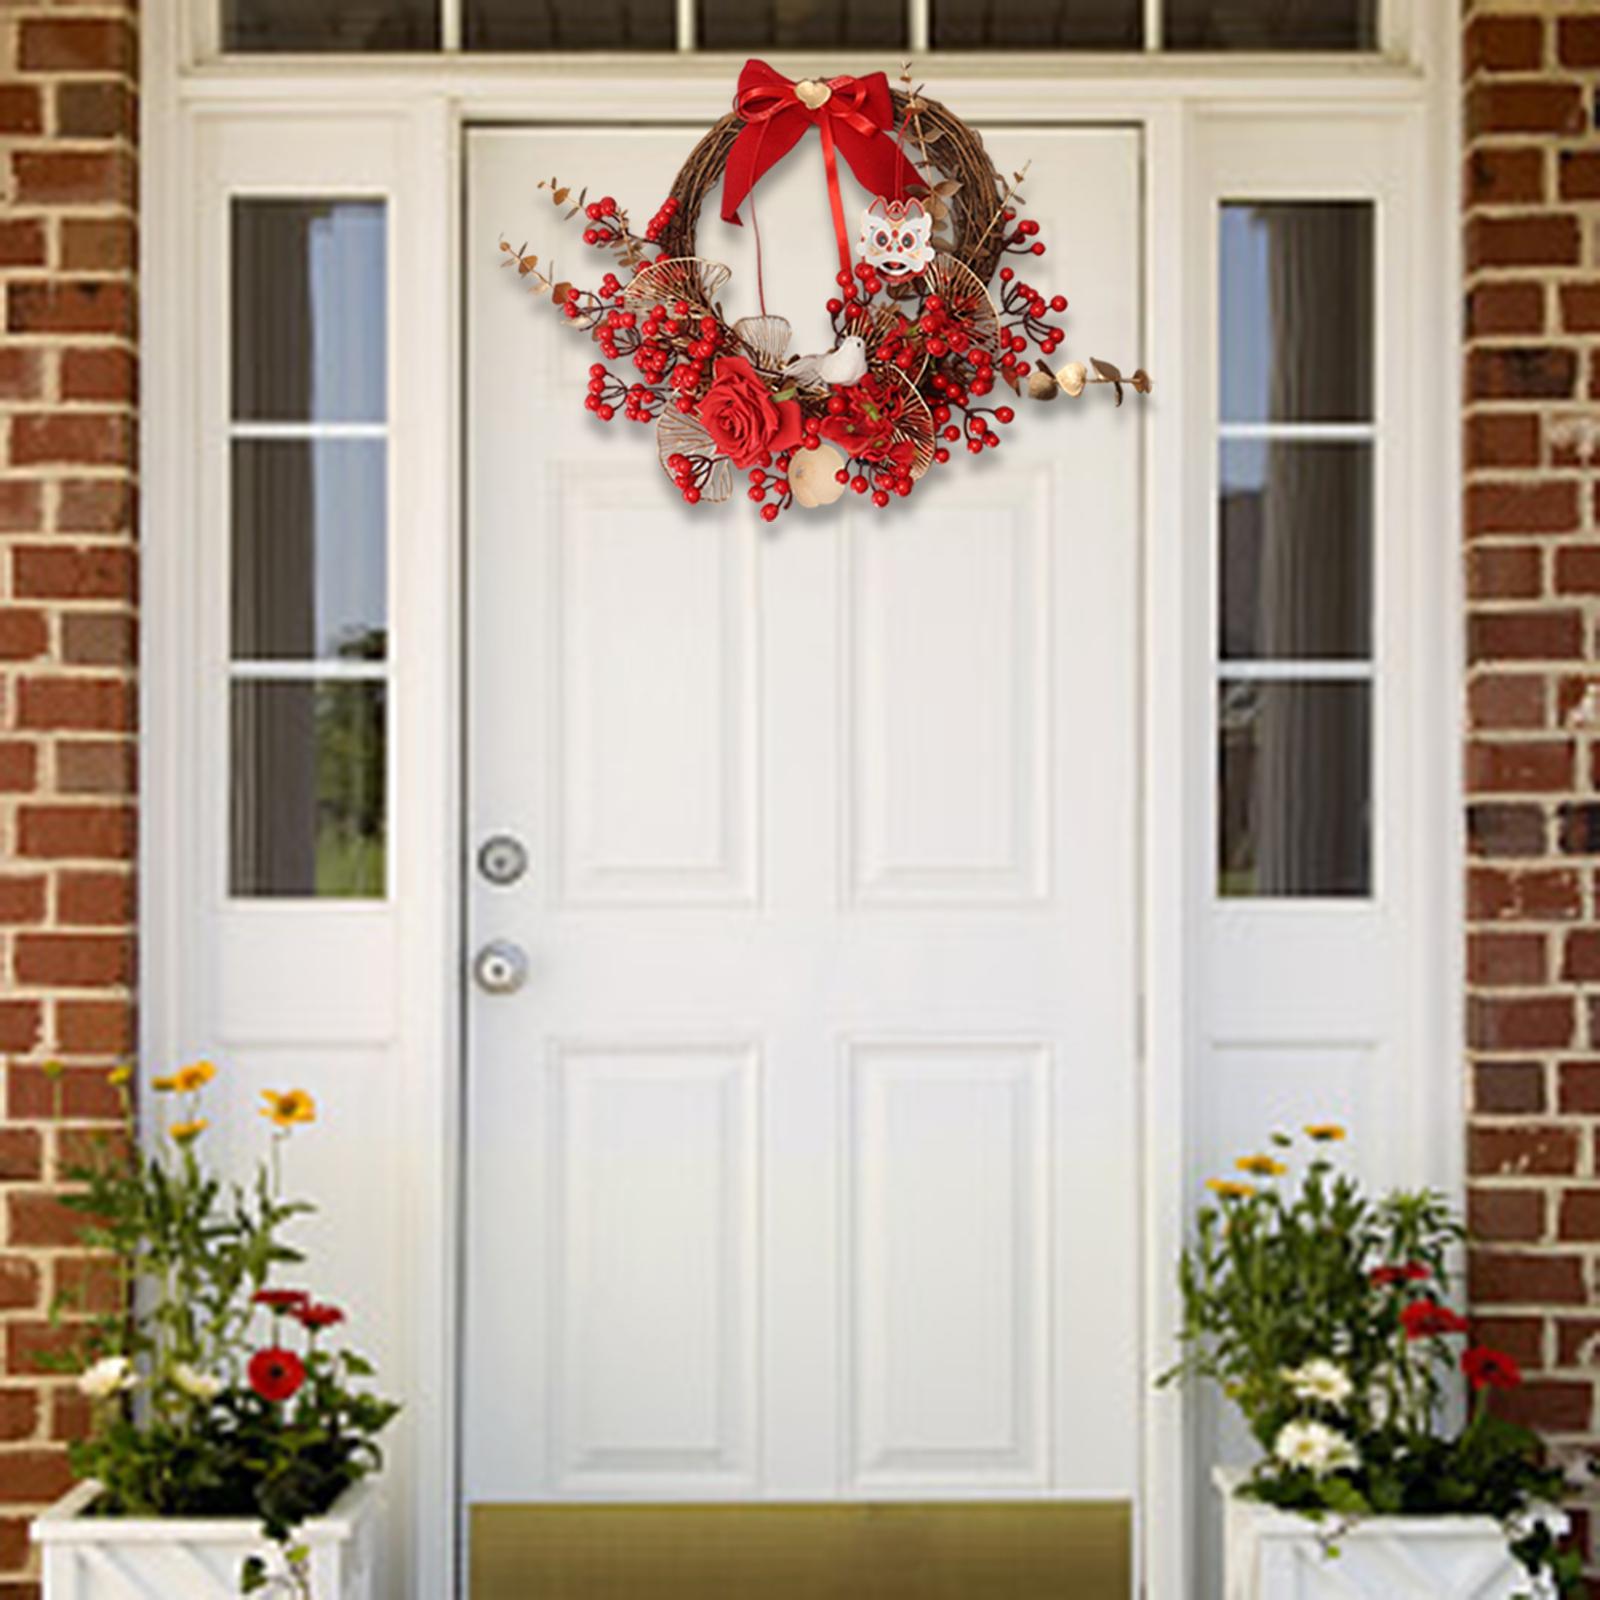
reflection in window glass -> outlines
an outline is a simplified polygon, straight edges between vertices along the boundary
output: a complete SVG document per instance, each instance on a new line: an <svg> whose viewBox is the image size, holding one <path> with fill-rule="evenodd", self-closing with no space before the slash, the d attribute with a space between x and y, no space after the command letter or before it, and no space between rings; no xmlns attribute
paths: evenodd
<svg viewBox="0 0 1600 1600"><path fill-rule="evenodd" d="M1373 418L1374 212L1370 202L1227 203L1221 213L1221 413L1224 421L1358 422Z"/></svg>
<svg viewBox="0 0 1600 1600"><path fill-rule="evenodd" d="M1366 442L1237 439L1224 442L1221 454L1221 654L1224 659L1271 658L1365 658L1370 654L1372 629L1372 446Z"/></svg>
<svg viewBox="0 0 1600 1600"><path fill-rule="evenodd" d="M222 0L222 46L225 51L293 53L300 52L357 52L437 50L440 46L438 0Z"/></svg>
<svg viewBox="0 0 1600 1600"><path fill-rule="evenodd" d="M1369 893L1371 852L1370 685L1365 682L1260 681L1224 678L1219 687L1219 892L1225 896L1359 896Z"/></svg>
<svg viewBox="0 0 1600 1600"><path fill-rule="evenodd" d="M933 48L944 50L1008 49L1141 49L1143 45L1143 0L930 0Z"/></svg>
<svg viewBox="0 0 1600 1600"><path fill-rule="evenodd" d="M906 37L906 8L903 0L697 0L697 40L700 47L709 50L869 47L903 48Z"/></svg>
<svg viewBox="0 0 1600 1600"><path fill-rule="evenodd" d="M380 201L345 201L237 199L232 214L233 329L232 334L233 415L236 421L308 421L377 422L385 416L386 362L385 205Z"/></svg>
<svg viewBox="0 0 1600 1600"><path fill-rule="evenodd" d="M240 896L381 897L385 891L385 687L371 681L241 681L232 689L230 861L231 893Z"/></svg>
<svg viewBox="0 0 1600 1600"><path fill-rule="evenodd" d="M386 445L382 439L235 440L232 452L232 589L233 653L235 658L381 660L385 653L386 591Z"/></svg>
<svg viewBox="0 0 1600 1600"><path fill-rule="evenodd" d="M1164 35L1166 47L1179 50L1355 51L1377 49L1379 0L1165 0Z"/></svg>
<svg viewBox="0 0 1600 1600"><path fill-rule="evenodd" d="M676 0L466 0L464 11L464 48L479 51L596 51L671 50L676 44Z"/></svg>

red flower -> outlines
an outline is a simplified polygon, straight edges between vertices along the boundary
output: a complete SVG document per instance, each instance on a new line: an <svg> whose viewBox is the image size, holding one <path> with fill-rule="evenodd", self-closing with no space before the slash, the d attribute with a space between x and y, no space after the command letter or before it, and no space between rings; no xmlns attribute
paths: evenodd
<svg viewBox="0 0 1600 1600"><path fill-rule="evenodd" d="M1512 1389L1522 1384L1522 1375L1519 1365L1512 1356L1505 1352L1482 1346L1467 1348L1461 1358L1461 1368L1475 1390L1487 1388Z"/></svg>
<svg viewBox="0 0 1600 1600"><path fill-rule="evenodd" d="M297 1312L309 1302L309 1297L304 1291L284 1289L261 1289L254 1294L253 1299L255 1304L267 1307L277 1314L288 1312Z"/></svg>
<svg viewBox="0 0 1600 1600"><path fill-rule="evenodd" d="M722 356L716 363L714 381L700 402L697 415L718 451L741 469L757 463L764 454L775 454L800 444L803 429L801 405L797 399L775 400L767 383L742 356Z"/></svg>
<svg viewBox="0 0 1600 1600"><path fill-rule="evenodd" d="M1415 1340L1426 1337L1466 1332L1468 1325L1465 1318L1432 1300L1424 1299L1409 1303L1401 1312L1401 1321L1408 1339Z"/></svg>
<svg viewBox="0 0 1600 1600"><path fill-rule="evenodd" d="M250 1384L262 1398L271 1402L281 1402L292 1398L304 1382L305 1368L299 1356L287 1349L272 1347L257 1352L248 1363L247 1373Z"/></svg>
<svg viewBox="0 0 1600 1600"><path fill-rule="evenodd" d="M1373 1269L1369 1275L1371 1283L1376 1287L1391 1286L1409 1282L1419 1282L1427 1280L1430 1275L1427 1268L1418 1263L1409 1262L1402 1265L1386 1265Z"/></svg>
<svg viewBox="0 0 1600 1600"><path fill-rule="evenodd" d="M297 1310L296 1315L303 1326L312 1331L316 1331L339 1324L345 1320L345 1313L340 1309L327 1303L307 1303Z"/></svg>
<svg viewBox="0 0 1600 1600"><path fill-rule="evenodd" d="M906 386L868 374L855 385L833 389L827 415L822 419L821 430L824 436L844 446L846 455L873 462L886 461L909 469L915 453L910 441L896 439L896 428L908 406ZM843 402L840 410L833 410L835 400Z"/></svg>

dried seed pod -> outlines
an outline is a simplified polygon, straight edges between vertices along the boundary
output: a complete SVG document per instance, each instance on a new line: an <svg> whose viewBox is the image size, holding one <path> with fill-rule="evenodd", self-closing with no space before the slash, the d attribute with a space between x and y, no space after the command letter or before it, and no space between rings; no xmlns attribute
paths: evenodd
<svg viewBox="0 0 1600 1600"><path fill-rule="evenodd" d="M836 476L845 467L845 458L832 446L825 443L813 450L799 449L793 454L788 471L788 479L796 506L813 508L833 503L845 493L845 486Z"/></svg>

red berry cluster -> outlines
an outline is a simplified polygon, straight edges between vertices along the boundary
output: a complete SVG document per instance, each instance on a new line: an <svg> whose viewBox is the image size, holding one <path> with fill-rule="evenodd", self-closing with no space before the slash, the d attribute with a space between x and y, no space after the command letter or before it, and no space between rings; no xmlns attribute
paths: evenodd
<svg viewBox="0 0 1600 1600"><path fill-rule="evenodd" d="M998 275L1002 285L1000 307L1003 317L1010 319L1004 323L1003 333L1013 355L1026 349L1030 341L1038 345L1043 356L1053 355L1064 339L1064 329L1045 320L1047 312L1061 313L1067 309L1068 299L1059 293L1047 299L1044 294L1017 278L1013 268L1001 267Z"/></svg>
<svg viewBox="0 0 1600 1600"><path fill-rule="evenodd" d="M599 225L586 228L581 236L585 245L598 247L610 245L626 233L626 218L619 213L616 199L607 195L598 201L587 203L585 213L590 222Z"/></svg>
<svg viewBox="0 0 1600 1600"><path fill-rule="evenodd" d="M656 242L679 208L679 203L676 197L669 195L662 203L647 226L645 238L650 242Z"/></svg>
<svg viewBox="0 0 1600 1600"><path fill-rule="evenodd" d="M1031 219L1017 220L1017 212L1012 208L1006 208L1002 219L1007 223L1016 222L1016 226L1004 235L1007 252L1040 256L1047 252L1045 244L1036 238L1040 230L1040 223Z"/></svg>
<svg viewBox="0 0 1600 1600"><path fill-rule="evenodd" d="M585 407L604 421L612 421L619 403L627 420L645 423L655 420L661 396L658 392L639 383L625 385L612 375L603 363L591 364Z"/></svg>
<svg viewBox="0 0 1600 1600"><path fill-rule="evenodd" d="M769 471L762 467L750 469L747 496L752 502L760 504L771 494L776 495L776 500L761 505L760 515L764 522L773 523L782 511L793 503L792 489L787 474L792 458L792 452L779 453L776 462L776 470ZM814 443L805 448L815 448Z"/></svg>

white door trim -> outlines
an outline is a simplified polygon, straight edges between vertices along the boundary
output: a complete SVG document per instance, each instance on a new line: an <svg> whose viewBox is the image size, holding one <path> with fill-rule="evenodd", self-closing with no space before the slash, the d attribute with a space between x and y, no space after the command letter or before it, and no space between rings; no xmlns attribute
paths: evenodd
<svg viewBox="0 0 1600 1600"><path fill-rule="evenodd" d="M397 664L405 720L396 731L396 788L408 797L396 838L397 1070L406 1108L403 1238L411 1242L401 1387L411 1396L413 1473L407 1496L410 1594L424 1600L451 1593L454 1565L459 1029L460 360L459 305L460 129L470 121L594 118L645 93L661 117L698 125L726 106L729 59L619 60L603 75L592 60L263 60L191 67L182 6L146 18L143 97L143 552L141 853L142 1045L147 1062L170 1060L198 1044L205 923L187 845L220 798L198 724L194 681L221 666L206 656L197 619L218 597L197 592L194 563L200 532L192 470L197 374L208 355L193 326L196 150L210 129L235 118L294 121L308 114L390 119L406 158L396 179L395 246L409 262L399 320L414 350L409 408L395 419L415 537L395 543ZM1145 343L1138 356L1159 381L1147 418L1145 597L1146 663L1144 1081L1146 1159L1145 1361L1151 1371L1167 1358L1175 1315L1170 1269L1187 1205L1187 1069L1195 1044L1195 886L1208 876L1209 840L1196 844L1187 798L1210 771L1191 713L1208 552L1196 533L1208 511L1188 502L1189 453L1179 403L1201 346L1186 323L1184 197L1194 117L1204 111L1412 110L1423 193L1438 197L1423 231L1448 276L1432 322L1414 329L1419 369L1436 375L1445 402L1419 430L1433 487L1420 524L1439 534L1417 542L1415 591L1433 598L1417 615L1414 703L1419 801L1433 821L1418 879L1434 887L1422 949L1450 949L1459 918L1459 587L1456 495L1455 159L1455 29L1429 8L1414 19L1413 66L1388 61L1353 70L1349 61L967 58L937 63L938 92L974 121L1140 123L1147 136ZM1141 1521L1150 1595L1183 1597L1189 1500L1181 1404L1162 1395L1148 1407ZM1458 961L1423 984L1411 1037L1417 1043L1419 1120L1452 1153L1460 1132Z"/></svg>

